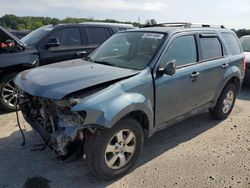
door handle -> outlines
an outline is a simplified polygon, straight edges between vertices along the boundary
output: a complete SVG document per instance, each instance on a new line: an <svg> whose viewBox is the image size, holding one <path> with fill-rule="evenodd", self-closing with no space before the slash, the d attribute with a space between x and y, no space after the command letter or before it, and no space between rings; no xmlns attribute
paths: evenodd
<svg viewBox="0 0 250 188"><path fill-rule="evenodd" d="M227 63L225 63L221 65L221 68L225 69L226 68L230 65Z"/></svg>
<svg viewBox="0 0 250 188"><path fill-rule="evenodd" d="M85 51L82 51L74 53L78 56L82 57L86 55L88 53Z"/></svg>
<svg viewBox="0 0 250 188"><path fill-rule="evenodd" d="M190 76L190 78L195 78L199 77L200 73L195 71L196 72L193 72Z"/></svg>

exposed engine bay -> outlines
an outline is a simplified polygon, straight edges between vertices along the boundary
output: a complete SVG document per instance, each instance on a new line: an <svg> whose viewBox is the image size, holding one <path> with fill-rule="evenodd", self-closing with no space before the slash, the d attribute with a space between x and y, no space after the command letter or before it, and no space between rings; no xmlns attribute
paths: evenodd
<svg viewBox="0 0 250 188"><path fill-rule="evenodd" d="M26 121L38 132L45 144L51 148L60 156L69 155L70 146L83 141L84 136L87 127L84 127L83 124L85 117L85 112L74 112L70 111L71 105L65 100L57 101L40 97L34 97L24 92L19 95L19 106L21 110Z"/></svg>

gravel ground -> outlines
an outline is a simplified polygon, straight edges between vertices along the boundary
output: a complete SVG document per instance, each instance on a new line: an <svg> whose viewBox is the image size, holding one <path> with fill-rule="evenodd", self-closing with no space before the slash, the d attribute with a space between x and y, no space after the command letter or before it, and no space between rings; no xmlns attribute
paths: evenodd
<svg viewBox="0 0 250 188"><path fill-rule="evenodd" d="M43 181L45 188L46 184L52 187L68 188L81 187L189 187L235 187L250 188L250 86L243 88L239 96L233 111L228 119L221 122L213 120L207 113L194 117L160 132L155 134L151 139L145 141L144 149L136 166L128 175L116 181L106 182L98 179L92 175L85 165L83 160L69 163L58 161L52 151L48 149L34 152L30 151L33 145L40 142L36 133L31 130L30 126L22 120L21 123L25 131L27 143L25 146L21 146L22 139L15 121L15 113L6 114L0 113L0 187L22 187L29 178L39 176L38 180Z"/></svg>

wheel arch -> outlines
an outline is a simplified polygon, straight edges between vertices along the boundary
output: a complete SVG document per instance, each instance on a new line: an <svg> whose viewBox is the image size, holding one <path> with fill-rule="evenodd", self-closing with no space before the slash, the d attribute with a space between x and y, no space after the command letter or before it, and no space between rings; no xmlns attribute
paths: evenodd
<svg viewBox="0 0 250 188"><path fill-rule="evenodd" d="M129 113L125 116L123 118L131 117L137 121L138 121L142 128L146 137L149 137L150 129L150 123L149 118L145 112L141 110L135 110L137 111L133 111Z"/></svg>
<svg viewBox="0 0 250 188"><path fill-rule="evenodd" d="M223 90L228 84L232 83L236 86L237 94L240 92L241 84L242 83L240 77L236 74L234 74L234 75L228 78L223 82L222 87L219 88L221 89L217 92L216 97L214 101L214 105L216 104L219 97L223 91Z"/></svg>

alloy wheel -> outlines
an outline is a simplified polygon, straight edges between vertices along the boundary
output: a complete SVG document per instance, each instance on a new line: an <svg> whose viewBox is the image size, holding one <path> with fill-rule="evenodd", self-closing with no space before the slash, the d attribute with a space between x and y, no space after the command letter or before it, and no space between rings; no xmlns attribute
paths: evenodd
<svg viewBox="0 0 250 188"><path fill-rule="evenodd" d="M14 80L9 80L11 81L6 82L3 87L1 92L2 98L5 104L11 108L15 108L15 106L17 103L17 94L14 82L12 81Z"/></svg>
<svg viewBox="0 0 250 188"><path fill-rule="evenodd" d="M225 99L223 101L223 107L222 109L224 114L228 113L233 105L234 97L234 92L231 90L230 89L226 95Z"/></svg>
<svg viewBox="0 0 250 188"><path fill-rule="evenodd" d="M112 169L119 169L125 166L126 166L133 156L135 152L136 146L136 137L134 133L130 130L126 129L123 129L116 133L109 141L105 151L105 161L107 166Z"/></svg>

